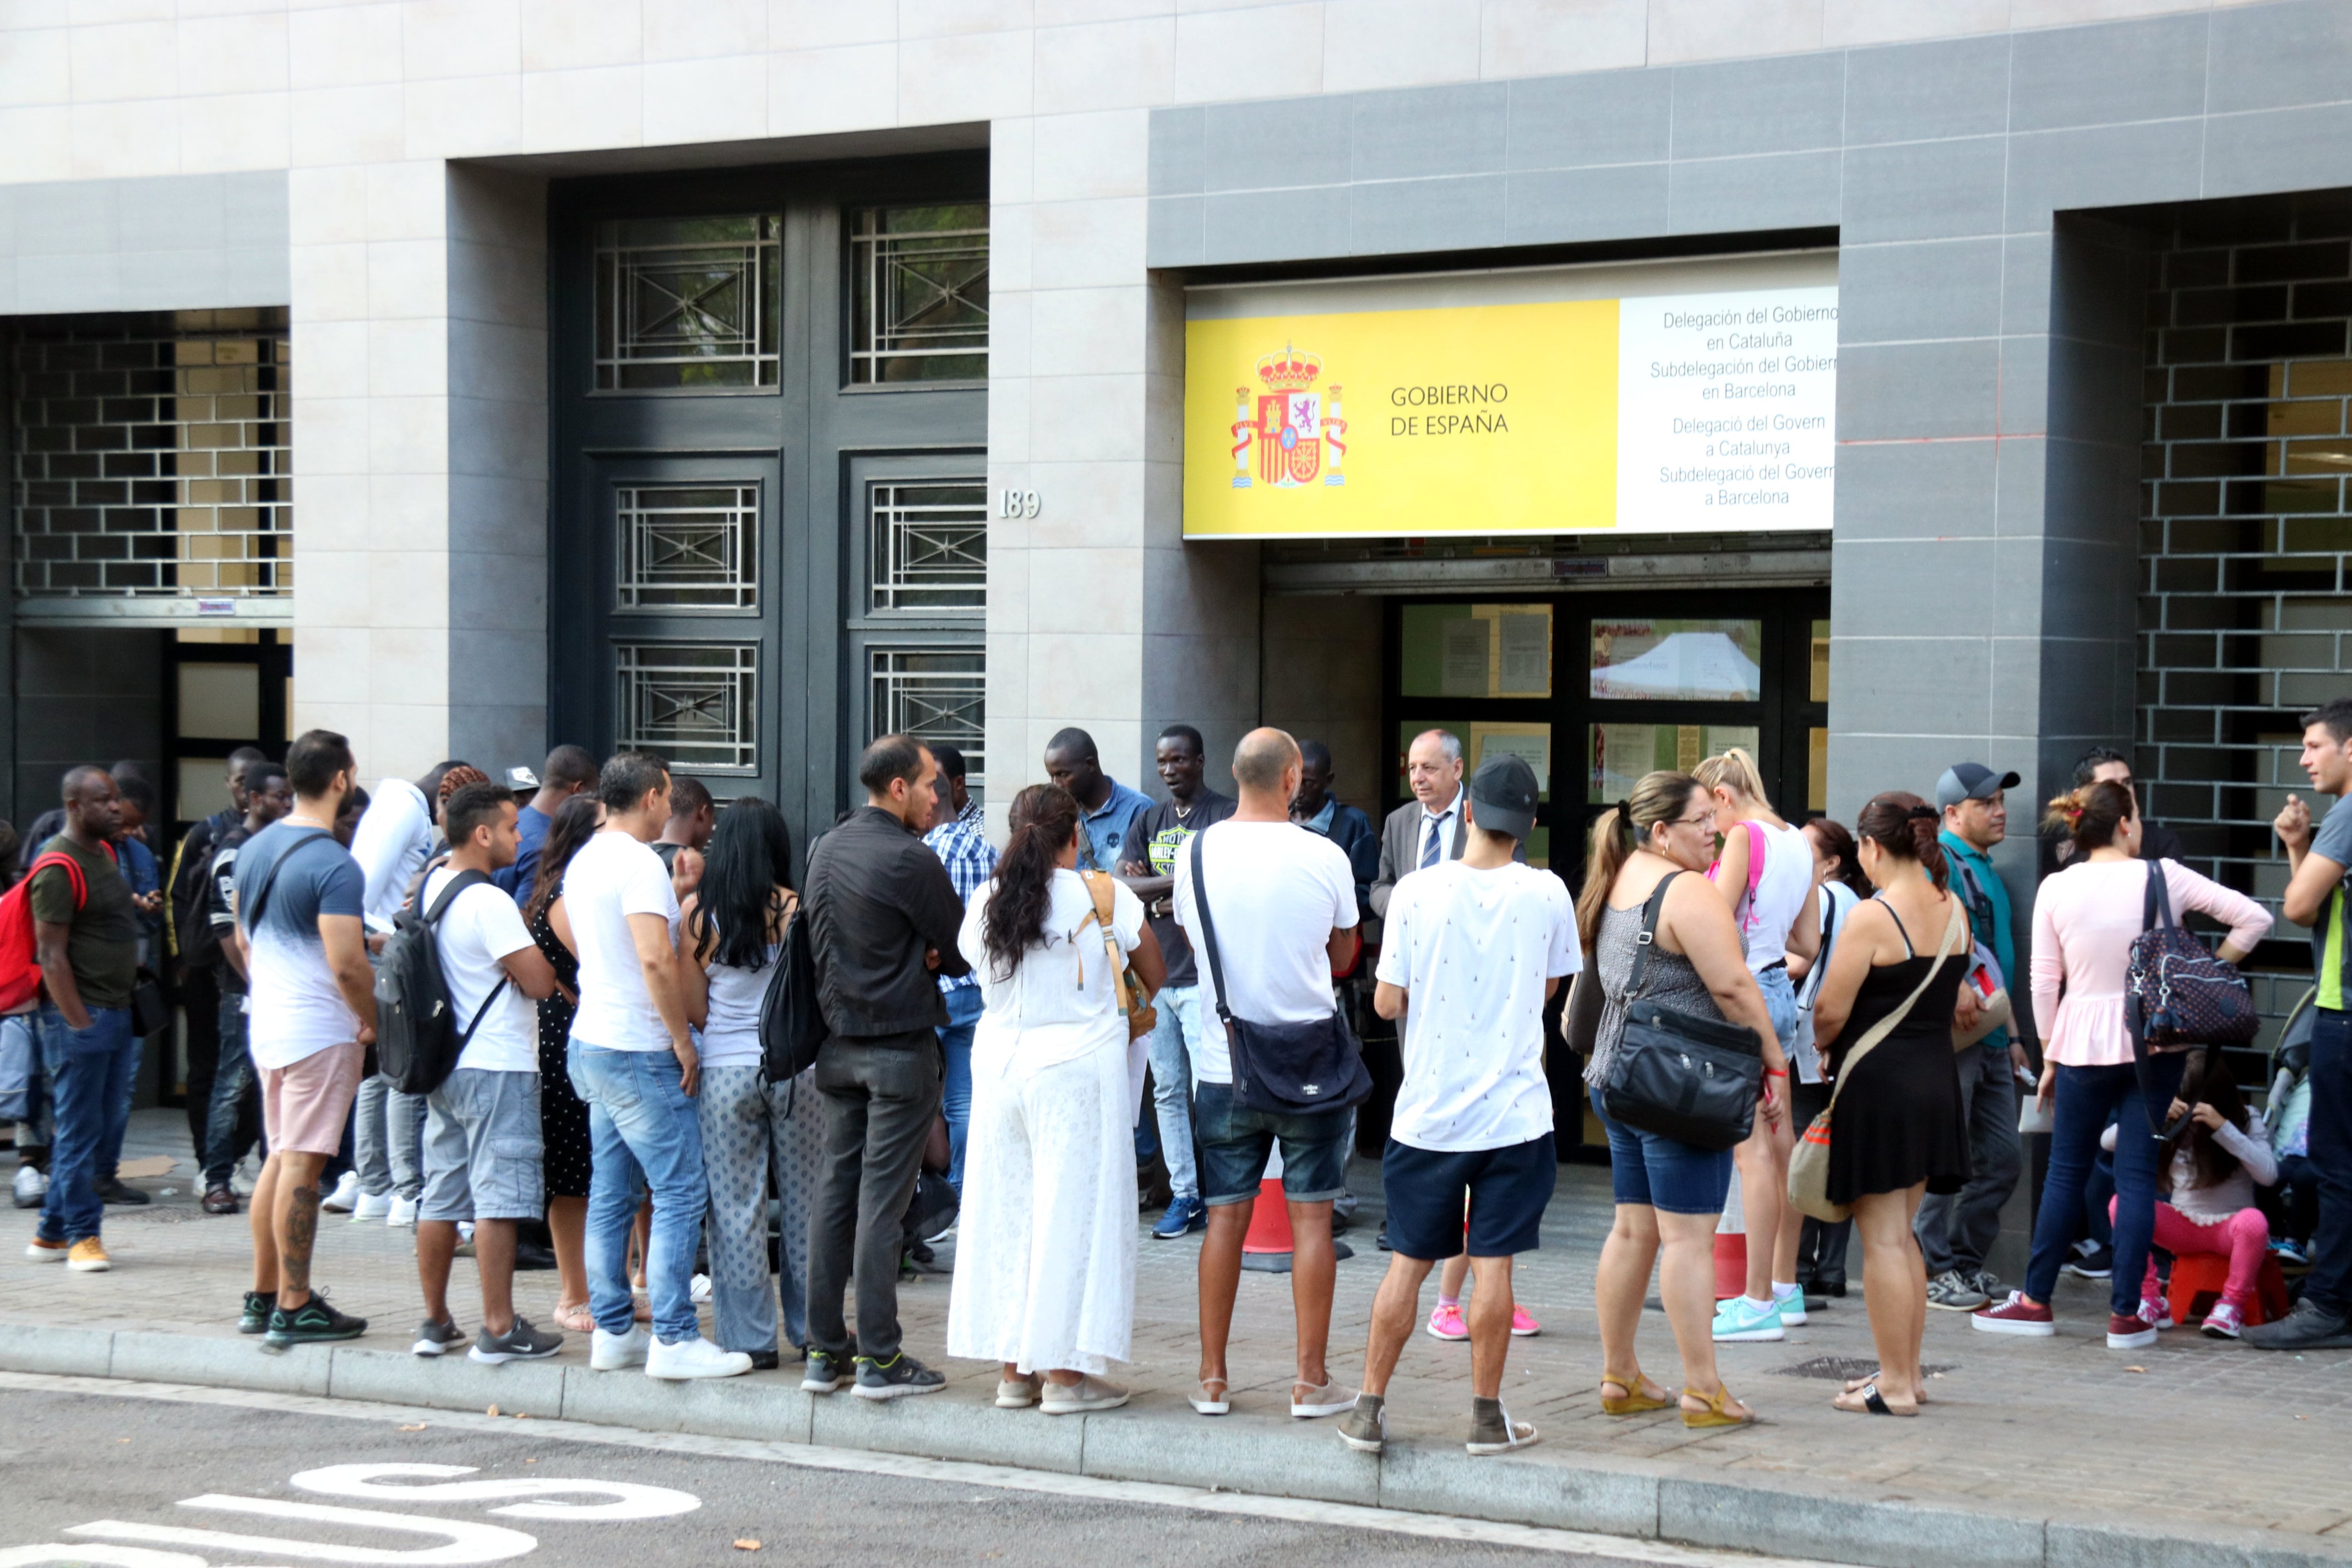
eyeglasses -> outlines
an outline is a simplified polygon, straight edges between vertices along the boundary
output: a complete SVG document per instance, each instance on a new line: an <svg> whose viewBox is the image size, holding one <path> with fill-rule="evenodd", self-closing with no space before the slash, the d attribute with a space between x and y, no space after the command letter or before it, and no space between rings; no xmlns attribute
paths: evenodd
<svg viewBox="0 0 2352 1568"><path fill-rule="evenodd" d="M1713 826L1717 813L1710 811L1698 816L1676 818L1669 821L1668 826Z"/></svg>

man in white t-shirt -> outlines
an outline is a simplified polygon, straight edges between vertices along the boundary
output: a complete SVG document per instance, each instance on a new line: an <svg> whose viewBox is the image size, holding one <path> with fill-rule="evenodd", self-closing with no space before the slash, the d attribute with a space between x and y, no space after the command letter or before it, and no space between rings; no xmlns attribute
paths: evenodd
<svg viewBox="0 0 2352 1568"><path fill-rule="evenodd" d="M562 907L579 961L578 1004L570 1036L569 1065L575 1090L589 1106L593 1166L584 1247L593 1320L591 1369L607 1372L642 1363L648 1376L667 1379L731 1376L751 1370L749 1354L724 1352L701 1337L690 1282L708 1197L696 1106L699 1063L688 1027L676 944L680 903L668 870L650 847L670 817L671 782L666 762L647 752L621 752L605 762L597 783L606 823L572 859L562 883ZM630 1230L648 1184L656 1209L646 1258L653 1333L636 1326L626 1262Z"/></svg>
<svg viewBox="0 0 2352 1568"><path fill-rule="evenodd" d="M354 1223L382 1220L399 1227L415 1224L423 1184L422 1147L425 1112L424 1097L403 1094L379 1072L362 1081L352 1114L354 1167L324 1205L330 1211L351 1211ZM351 852L365 879L364 917L370 951L380 952L423 865L432 853L436 837L434 806L444 774L462 763L445 760L415 782L392 776L382 779L351 837Z"/></svg>
<svg viewBox="0 0 2352 1568"><path fill-rule="evenodd" d="M1301 830L1288 816L1302 769L1299 750L1290 734L1269 727L1244 735L1232 763L1240 802L1232 816L1192 837L1175 862L1174 914L1196 952L1202 990L1193 1120L1202 1148L1200 1183L1209 1218L1198 1265L1202 1359L1192 1406L1205 1415L1229 1411L1226 1352L1246 1232L1269 1156L1278 1144L1294 1247L1291 1278L1297 1324L1297 1374L1289 1405L1293 1416L1321 1416L1348 1411L1353 1400L1330 1384L1326 1359L1336 1262L1331 1226L1332 1202L1344 1190L1353 1107L1277 1115L1245 1108L1235 1100L1224 1013L1261 1025L1313 1023L1335 1014L1331 977L1352 967L1360 947L1353 872L1346 854L1326 837ZM1205 940L1200 883L1204 883L1214 942ZM1192 849L1202 858L1196 880Z"/></svg>
<svg viewBox="0 0 2352 1568"><path fill-rule="evenodd" d="M535 1001L554 993L556 973L531 937L514 901L491 879L519 854L518 813L509 789L481 782L455 790L444 807L444 827L452 847L447 863L426 876L416 901L433 926L455 1026L465 1040L449 1077L426 1097L423 1193L417 1220L416 1257L426 1313L414 1347L417 1355L437 1357L463 1341L446 1301L460 1220L471 1220L483 1300L482 1327L469 1354L478 1363L545 1359L561 1350L562 1336L535 1327L514 1311L512 1290L518 1222L544 1215Z"/></svg>
<svg viewBox="0 0 2352 1568"><path fill-rule="evenodd" d="M1487 759L1468 786L1468 839L1463 858L1420 869L1396 885L1385 920L1374 1006L1383 1018L1409 1020L1403 1038L1405 1073L1382 1162L1391 1263L1374 1303L1361 1392L1339 1431L1350 1447L1377 1454L1384 1442L1383 1402L1389 1379L1417 1318L1420 1288L1434 1263L1467 1249L1475 1283L1468 1315L1472 1361L1471 1455L1498 1454L1536 1441L1534 1426L1509 1419L1498 1398L1513 1321L1512 1257L1538 1247L1539 1224L1557 1178L1551 1096L1543 1068L1544 1005L1581 960L1571 898L1557 876L1513 860L1532 827L1540 786L1529 763L1508 752Z"/></svg>

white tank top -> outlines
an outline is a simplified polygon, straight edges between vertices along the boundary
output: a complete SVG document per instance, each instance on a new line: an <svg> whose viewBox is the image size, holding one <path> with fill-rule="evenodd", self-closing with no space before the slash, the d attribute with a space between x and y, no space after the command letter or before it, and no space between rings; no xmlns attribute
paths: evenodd
<svg viewBox="0 0 2352 1568"><path fill-rule="evenodd" d="M701 1032L700 1060L709 1066L758 1066L762 1059L758 1027L760 1011L782 944L768 944L766 965L755 973L714 961L709 964L707 1021Z"/></svg>
<svg viewBox="0 0 2352 1568"><path fill-rule="evenodd" d="M1787 935L1798 919L1812 883L1812 855L1801 829L1757 823L1765 842L1764 863L1743 921L1750 971L1759 974L1787 957Z"/></svg>

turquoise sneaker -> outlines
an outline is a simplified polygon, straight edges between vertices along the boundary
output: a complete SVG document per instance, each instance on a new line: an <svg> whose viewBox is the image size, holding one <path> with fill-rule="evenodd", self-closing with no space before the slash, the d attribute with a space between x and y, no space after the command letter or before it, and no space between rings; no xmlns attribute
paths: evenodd
<svg viewBox="0 0 2352 1568"><path fill-rule="evenodd" d="M1780 1302L1759 1303L1742 1295L1719 1303L1713 1324L1712 1338L1718 1342L1780 1342L1786 1335Z"/></svg>

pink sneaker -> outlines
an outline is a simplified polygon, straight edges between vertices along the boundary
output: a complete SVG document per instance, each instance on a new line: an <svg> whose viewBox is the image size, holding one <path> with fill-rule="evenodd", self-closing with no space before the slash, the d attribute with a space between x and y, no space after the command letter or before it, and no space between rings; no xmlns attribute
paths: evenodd
<svg viewBox="0 0 2352 1568"><path fill-rule="evenodd" d="M2241 1309L2225 1301L2219 1301L2212 1307L2201 1326L2201 1333L2215 1338L2238 1339L2243 1325L2243 1314Z"/></svg>
<svg viewBox="0 0 2352 1568"><path fill-rule="evenodd" d="M2163 1298L2143 1296L2137 1317L2159 1330L2170 1330L2176 1326L2168 1303Z"/></svg>
<svg viewBox="0 0 2352 1568"><path fill-rule="evenodd" d="M1524 1308L1515 1306L1511 1332L1516 1337L1534 1337L1542 1331L1540 1323Z"/></svg>
<svg viewBox="0 0 2352 1568"><path fill-rule="evenodd" d="M1452 1305L1442 1303L1433 1310L1427 1323L1427 1332L1442 1341L1455 1342L1466 1341L1469 1337L1467 1327L1458 1304Z"/></svg>
<svg viewBox="0 0 2352 1568"><path fill-rule="evenodd" d="M2020 1291L2011 1291L2003 1305L1977 1310L1971 1316L1972 1326L1979 1331L1999 1333L2041 1337L2054 1336L2054 1320L2049 1306L2029 1304Z"/></svg>

